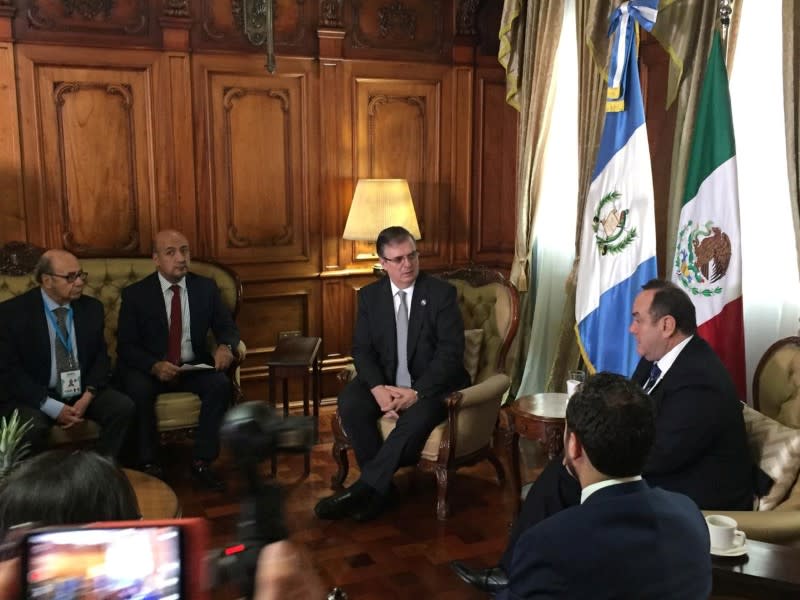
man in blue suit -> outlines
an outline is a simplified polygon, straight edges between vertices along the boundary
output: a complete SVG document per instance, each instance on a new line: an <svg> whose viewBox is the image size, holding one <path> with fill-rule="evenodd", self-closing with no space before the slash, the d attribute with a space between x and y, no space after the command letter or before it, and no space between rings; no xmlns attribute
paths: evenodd
<svg viewBox="0 0 800 600"><path fill-rule="evenodd" d="M375 246L387 276L361 289L358 295L358 313L353 340L353 356L358 375L340 394L338 401L339 418L352 443L361 472L359 480L342 492L320 501L314 509L320 519L337 519L352 517L359 522L378 517L389 501L393 474L401 466L415 464L431 431L448 416L443 398L449 393L469 385L469 377L463 366L464 344L464 329L455 288L442 280L420 273L418 255L413 236L403 227L388 227L379 236ZM384 442L375 423L383 414L397 419L397 425Z"/></svg>
<svg viewBox="0 0 800 600"><path fill-rule="evenodd" d="M210 466L219 453L219 428L232 396L232 384L224 372L235 358L233 353L239 342L239 332L228 309L222 301L220 292L214 280L189 272L190 254L188 239L178 231L165 230L155 236L153 256L157 272L123 289L118 328L118 367L123 386L136 405L138 461L145 472L161 478L162 472L157 460L158 438L156 429L155 398L159 393L183 391L197 394L202 402L195 440L191 473L196 482L209 489L221 490L225 487ZM209 364L213 369L185 372L180 370L181 364ZM213 333L217 345L212 357L207 346L208 331Z"/></svg>
<svg viewBox="0 0 800 600"><path fill-rule="evenodd" d="M568 403L566 418L564 465L582 487L580 504L558 512L524 532L514 546L508 585L495 597L501 600L532 598L629 598L705 600L711 592L711 568L709 535L703 516L694 502L684 495L649 486L640 476L655 438L655 423L653 402L638 385L616 374L600 373L590 378Z"/></svg>

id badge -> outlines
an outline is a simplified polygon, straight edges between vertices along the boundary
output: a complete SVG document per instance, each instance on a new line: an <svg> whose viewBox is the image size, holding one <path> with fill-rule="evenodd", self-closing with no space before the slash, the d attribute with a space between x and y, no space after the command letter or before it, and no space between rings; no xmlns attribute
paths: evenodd
<svg viewBox="0 0 800 600"><path fill-rule="evenodd" d="M81 394L81 373L79 369L67 371L59 373L58 391L61 398L71 398Z"/></svg>

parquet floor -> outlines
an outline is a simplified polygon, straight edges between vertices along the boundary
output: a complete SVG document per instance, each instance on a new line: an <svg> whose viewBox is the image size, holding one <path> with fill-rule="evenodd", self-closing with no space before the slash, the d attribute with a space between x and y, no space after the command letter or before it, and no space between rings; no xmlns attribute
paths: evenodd
<svg viewBox="0 0 800 600"><path fill-rule="evenodd" d="M395 477L401 502L374 522L362 524L351 521L326 522L316 519L312 510L317 500L330 494L329 481L336 469L331 454L330 421L334 410L324 406L320 419L320 443L313 448L310 476L303 477L303 455L282 455L279 459L277 476L285 494L285 513L291 539L306 546L325 584L342 588L352 600L431 598L468 600L487 597L460 581L449 569L448 562L454 559L465 559L476 565L494 564L503 550L512 516L513 502L509 477L503 487L498 486L493 468L488 462L458 471L452 484L452 516L444 523L435 518L436 485L433 476L410 469L401 470ZM225 452L216 466L225 476L229 490L224 494L194 490L186 472L191 450L190 443L176 442L164 448L163 457L166 480L176 491L185 517L201 516L209 520L214 548L234 542L239 497L243 488L231 457ZM217 589L213 597L221 599L237 597L231 589ZM357 468L352 465L347 484L357 477ZM502 459L508 470L508 462L502 454Z"/></svg>

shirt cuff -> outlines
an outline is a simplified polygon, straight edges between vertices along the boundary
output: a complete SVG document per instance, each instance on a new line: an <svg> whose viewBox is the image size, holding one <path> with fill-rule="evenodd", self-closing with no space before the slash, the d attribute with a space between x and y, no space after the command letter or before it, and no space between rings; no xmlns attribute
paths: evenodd
<svg viewBox="0 0 800 600"><path fill-rule="evenodd" d="M57 420L65 404L50 397L46 397L44 403L40 406L40 410L53 420Z"/></svg>

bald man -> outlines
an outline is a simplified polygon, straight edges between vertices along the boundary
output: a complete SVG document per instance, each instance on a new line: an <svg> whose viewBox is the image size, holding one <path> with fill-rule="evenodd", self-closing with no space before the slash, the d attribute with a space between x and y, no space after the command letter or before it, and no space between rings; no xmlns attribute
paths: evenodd
<svg viewBox="0 0 800 600"><path fill-rule="evenodd" d="M190 272L190 250L187 238L175 229L158 232L154 240L153 259L157 270L153 274L123 290L118 329L119 373L125 390L136 404L136 435L138 459L142 470L160 478L162 474L158 459L158 437L156 427L155 400L159 393L183 391L199 395L201 407L190 473L196 482L206 488L221 491L225 486L210 466L219 454L219 428L232 396L232 384L224 372L234 360L234 351L239 343L239 332L228 309L222 302L220 291L213 280ZM181 372L180 366L186 364L207 364L213 369ZM213 333L217 345L212 356L207 345L208 331Z"/></svg>
<svg viewBox="0 0 800 600"><path fill-rule="evenodd" d="M118 454L133 416L134 408L131 399L108 386L111 369L104 336L104 308L100 301L82 294L87 277L75 255L62 250L49 250L43 254L35 268L35 279L41 285L0 304L0 414L9 415L17 408L23 420L31 419L33 426L27 437L34 452L45 449L50 428L55 425L69 429L88 419L97 423L101 430L98 451L115 458Z"/></svg>

